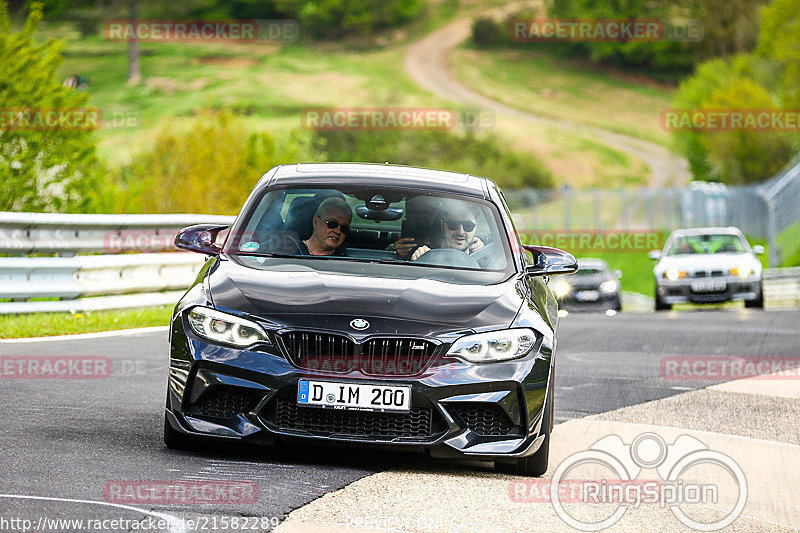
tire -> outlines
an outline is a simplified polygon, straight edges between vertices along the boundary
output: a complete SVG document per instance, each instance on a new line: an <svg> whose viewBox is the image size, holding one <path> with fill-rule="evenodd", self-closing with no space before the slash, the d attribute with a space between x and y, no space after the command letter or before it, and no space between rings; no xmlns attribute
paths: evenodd
<svg viewBox="0 0 800 533"><path fill-rule="evenodd" d="M656 283L655 290L655 305L654 307L655 311L670 310L672 309L672 305L663 302L659 296L658 291L658 286Z"/></svg>
<svg viewBox="0 0 800 533"><path fill-rule="evenodd" d="M550 435L553 427L553 386L549 395L545 406L543 418L543 424L547 424L547 431L543 442L538 450L531 456L519 459L514 462L507 462L495 461L494 465L497 472L508 474L535 477L541 476L547 471L549 456Z"/></svg>
<svg viewBox="0 0 800 533"><path fill-rule="evenodd" d="M614 304L612 308L614 311L621 312L621 300L618 295L616 301L615 299Z"/></svg>
<svg viewBox="0 0 800 533"><path fill-rule="evenodd" d="M744 304L746 308L756 308L763 309L764 307L763 284L760 284L759 289L759 294L757 298L753 300L745 300Z"/></svg>

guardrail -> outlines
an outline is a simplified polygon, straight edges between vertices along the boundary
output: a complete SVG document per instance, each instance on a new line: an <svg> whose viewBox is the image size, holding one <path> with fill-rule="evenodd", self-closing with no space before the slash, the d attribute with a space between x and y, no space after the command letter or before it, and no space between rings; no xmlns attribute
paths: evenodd
<svg viewBox="0 0 800 533"><path fill-rule="evenodd" d="M79 311L147 306L175 303L205 262L203 256L193 253L175 252L174 237L181 228L198 223L232 224L235 217L207 215L85 215L18 213L0 212L0 253L12 255L43 254L61 254L61 257L0 257L0 298L13 300L0 303L0 314L60 311ZM77 256L78 252L103 254ZM144 253L121 253L135 251Z"/></svg>
<svg viewBox="0 0 800 533"><path fill-rule="evenodd" d="M763 273L765 305L769 308L786 307L800 307L800 267L794 267L792 268L785 268L765 269Z"/></svg>
<svg viewBox="0 0 800 533"><path fill-rule="evenodd" d="M174 237L181 228L198 223L233 224L234 217L206 215L73 215L0 212L0 253L15 255L32 254L69 254L69 257L0 257L0 299L13 300L0 303L0 314L60 311L77 311L136 307L174 303L194 278L204 262L203 255L174 251ZM800 307L800 267L763 270L765 303L768 308ZM79 252L100 252L104 255L75 256ZM127 251L145 252L136 254L120 253ZM45 298L50 301L35 301Z"/></svg>
<svg viewBox="0 0 800 533"><path fill-rule="evenodd" d="M184 214L154 215L97 215L0 212L0 254L25 255L35 253L55 253L68 254L97 252L114 254L127 251L141 251L154 252L174 250L174 237L181 228L195 224L206 223L231 225L235 217L228 216Z"/></svg>

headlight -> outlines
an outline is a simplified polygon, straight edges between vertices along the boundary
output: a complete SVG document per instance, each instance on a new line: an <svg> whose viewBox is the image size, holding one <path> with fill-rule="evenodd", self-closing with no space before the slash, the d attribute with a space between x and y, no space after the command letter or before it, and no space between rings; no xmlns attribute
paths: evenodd
<svg viewBox="0 0 800 533"><path fill-rule="evenodd" d="M536 335L533 330L525 328L518 328L471 335L462 337L454 342L447 355L461 358L473 363L485 363L509 360L523 356L529 353L535 343Z"/></svg>
<svg viewBox="0 0 800 533"><path fill-rule="evenodd" d="M677 269L673 267L668 269L663 273L663 277L671 281L674 281L681 278L685 278L686 274L686 271Z"/></svg>
<svg viewBox="0 0 800 533"><path fill-rule="evenodd" d="M731 275L737 275L741 277L746 277L750 275L753 271L753 270L749 264L744 263L732 268L731 266L730 271Z"/></svg>
<svg viewBox="0 0 800 533"><path fill-rule="evenodd" d="M607 280L600 285L600 291L607 293L611 293L615 292L618 288L618 282L615 280Z"/></svg>
<svg viewBox="0 0 800 533"><path fill-rule="evenodd" d="M209 340L241 347L246 347L259 342L269 343L269 337L262 327L256 323L242 318L205 307L193 307L188 314L188 321L193 331L198 335Z"/></svg>
<svg viewBox="0 0 800 533"><path fill-rule="evenodd" d="M552 289L557 298L561 298L569 293L571 288L569 284L566 281L560 280L553 284Z"/></svg>

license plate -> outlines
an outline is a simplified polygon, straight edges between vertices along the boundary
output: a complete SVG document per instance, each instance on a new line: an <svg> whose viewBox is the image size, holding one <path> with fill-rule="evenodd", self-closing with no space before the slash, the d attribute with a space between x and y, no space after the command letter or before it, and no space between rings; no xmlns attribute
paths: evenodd
<svg viewBox="0 0 800 533"><path fill-rule="evenodd" d="M576 300L583 301L594 301L598 300L599 296L598 291L576 291L575 296Z"/></svg>
<svg viewBox="0 0 800 533"><path fill-rule="evenodd" d="M361 384L321 381L299 380L298 385L298 394L297 401L299 405L329 408L368 411L389 411L406 412L410 411L411 395L411 386L391 386L371 384Z"/></svg>
<svg viewBox="0 0 800 533"><path fill-rule="evenodd" d="M691 290L694 292L720 292L726 290L726 282L723 280L699 280L691 282Z"/></svg>

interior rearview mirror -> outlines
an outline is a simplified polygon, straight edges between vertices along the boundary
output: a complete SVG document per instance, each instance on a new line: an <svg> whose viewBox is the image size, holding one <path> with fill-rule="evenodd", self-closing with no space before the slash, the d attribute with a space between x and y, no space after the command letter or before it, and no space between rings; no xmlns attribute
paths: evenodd
<svg viewBox="0 0 800 533"><path fill-rule="evenodd" d="M577 271L578 267L577 261L573 255L563 250L546 246L530 245L523 245L523 247L533 255L534 264L526 267L525 274L532 276L547 276L573 273Z"/></svg>

